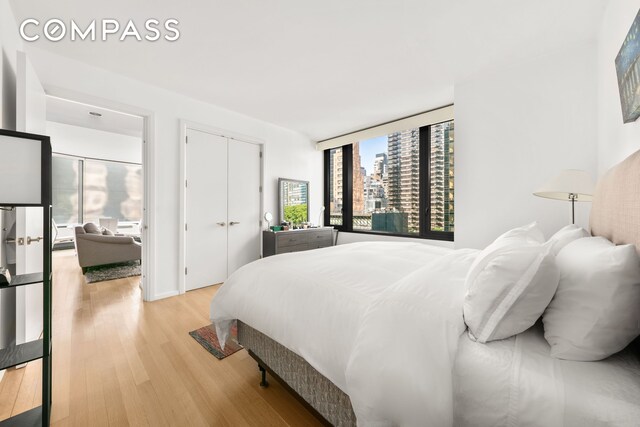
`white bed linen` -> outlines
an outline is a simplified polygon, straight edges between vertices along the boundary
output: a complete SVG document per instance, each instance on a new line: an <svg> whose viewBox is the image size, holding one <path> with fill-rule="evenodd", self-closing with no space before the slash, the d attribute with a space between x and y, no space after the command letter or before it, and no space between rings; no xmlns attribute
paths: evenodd
<svg viewBox="0 0 640 427"><path fill-rule="evenodd" d="M363 242L303 252L268 257L247 265L235 272L218 291L212 301L210 315L222 344L227 339L232 319L239 319L268 336L302 357L319 372L348 394L345 377L346 367L355 341L362 316L372 300L392 284L432 261L454 252L450 249L418 243L392 242ZM387 322L387 327L395 329L401 326L391 317Z"/></svg>
<svg viewBox="0 0 640 427"><path fill-rule="evenodd" d="M560 360L550 356L550 348L544 337L540 323L516 337L484 344L474 342L464 333L460 338L454 372L454 426L490 426L637 426L640 421L640 363L632 351L626 350L602 361L586 362Z"/></svg>
<svg viewBox="0 0 640 427"><path fill-rule="evenodd" d="M462 308L465 291L465 277L478 252L473 250L460 250L435 260L395 283L373 301L363 318L347 370L348 393L360 426L451 426L453 421L452 374L455 356L460 335L465 331Z"/></svg>

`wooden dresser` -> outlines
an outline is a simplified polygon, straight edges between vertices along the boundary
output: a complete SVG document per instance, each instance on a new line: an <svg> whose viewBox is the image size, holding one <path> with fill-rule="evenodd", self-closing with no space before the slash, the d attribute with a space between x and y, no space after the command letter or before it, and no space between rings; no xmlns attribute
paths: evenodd
<svg viewBox="0 0 640 427"><path fill-rule="evenodd" d="M276 232L268 231L263 231L263 257L285 253L296 252L326 247L333 246L333 227L323 227L321 228L315 228Z"/></svg>

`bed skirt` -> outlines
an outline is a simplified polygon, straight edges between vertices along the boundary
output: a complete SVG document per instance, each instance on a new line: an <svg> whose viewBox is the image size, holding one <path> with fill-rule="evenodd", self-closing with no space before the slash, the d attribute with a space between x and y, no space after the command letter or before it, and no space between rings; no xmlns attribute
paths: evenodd
<svg viewBox="0 0 640 427"><path fill-rule="evenodd" d="M316 414L321 417L326 424L337 426L356 426L356 418L349 397L329 380L318 372L301 357L260 332L243 323L238 320L238 340L258 363L269 372L284 382L286 386Z"/></svg>

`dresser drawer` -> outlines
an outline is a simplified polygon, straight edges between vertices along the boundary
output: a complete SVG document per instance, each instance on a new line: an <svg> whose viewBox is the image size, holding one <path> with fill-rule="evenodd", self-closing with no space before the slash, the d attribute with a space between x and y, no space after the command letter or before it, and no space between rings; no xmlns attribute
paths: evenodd
<svg viewBox="0 0 640 427"><path fill-rule="evenodd" d="M282 253L289 253L333 246L334 242L334 235L333 228L325 228L275 232L263 230L263 256L266 257Z"/></svg>
<svg viewBox="0 0 640 427"><path fill-rule="evenodd" d="M293 245L282 247L280 246L277 251L278 254L289 253L294 252L305 251L311 248L309 246L306 242L301 244Z"/></svg>
<svg viewBox="0 0 640 427"><path fill-rule="evenodd" d="M311 245L315 247L321 247L332 246L333 238L332 234L328 234L324 234L311 237L308 242L310 246Z"/></svg>
<svg viewBox="0 0 640 427"><path fill-rule="evenodd" d="M309 249L315 249L328 247L332 246L331 241L327 241L321 242L323 241L319 241L317 242L310 242L308 245Z"/></svg>
<svg viewBox="0 0 640 427"><path fill-rule="evenodd" d="M277 237L277 243L278 248L282 248L290 246L293 246L301 244L306 244L308 241L308 237L303 233L290 232L292 233L285 233Z"/></svg>
<svg viewBox="0 0 640 427"><path fill-rule="evenodd" d="M307 233L309 241L314 241L322 239L331 239L332 235L333 235L332 231L313 231Z"/></svg>

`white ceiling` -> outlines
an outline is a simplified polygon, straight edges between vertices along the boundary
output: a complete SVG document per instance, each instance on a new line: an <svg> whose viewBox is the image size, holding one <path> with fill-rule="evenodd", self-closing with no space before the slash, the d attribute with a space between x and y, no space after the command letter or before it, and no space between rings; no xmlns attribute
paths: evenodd
<svg viewBox="0 0 640 427"><path fill-rule="evenodd" d="M32 17L45 21L53 17L82 24L96 18L133 19L142 28L147 18L177 18L182 37L176 42L119 42L116 38L108 42L52 42L42 39L34 43L38 47L191 96L210 103L301 132L317 140L323 139L452 103L454 99L454 83L492 68L527 60L595 37L607 0L396 0L392 1L344 0L303 1L299 0L213 0L194 0L181 2L173 0L113 0L100 2L81 0L52 1L38 0L10 0L18 23Z"/></svg>
<svg viewBox="0 0 640 427"><path fill-rule="evenodd" d="M132 115L98 107L50 96L47 96L46 104L47 108L47 120L59 123L93 129L135 137L142 138L144 122L142 117ZM102 116L91 115L90 112L98 113Z"/></svg>

